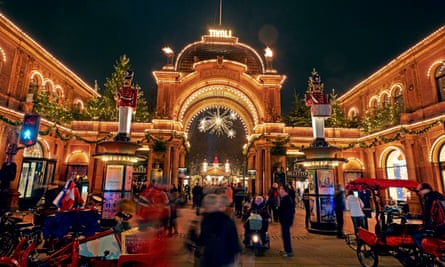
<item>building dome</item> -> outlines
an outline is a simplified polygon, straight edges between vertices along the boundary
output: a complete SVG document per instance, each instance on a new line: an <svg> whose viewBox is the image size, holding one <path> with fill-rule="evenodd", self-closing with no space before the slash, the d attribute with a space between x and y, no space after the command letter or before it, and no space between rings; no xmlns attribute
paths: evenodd
<svg viewBox="0 0 445 267"><path fill-rule="evenodd" d="M264 67L263 60L256 51L247 45L239 42L237 37L231 37L231 31L223 30L210 30L210 34L202 37L201 41L195 42L188 45L179 53L177 59L176 58L175 70L181 72L194 72L193 64L201 61L221 59L234 61L246 65L247 69L246 73L250 75L255 75L264 73Z"/></svg>

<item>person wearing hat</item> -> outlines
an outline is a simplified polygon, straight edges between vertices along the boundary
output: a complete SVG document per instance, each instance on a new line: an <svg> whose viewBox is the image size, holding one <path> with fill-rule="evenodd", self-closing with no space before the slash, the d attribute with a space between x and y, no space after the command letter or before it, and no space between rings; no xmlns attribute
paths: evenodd
<svg viewBox="0 0 445 267"><path fill-rule="evenodd" d="M423 224L421 229L417 231L413 234L413 239L417 247L421 249L421 242L424 237L433 235L438 236L445 234L445 196L438 192L433 190L430 184L426 183L420 183L416 189L416 191L421 201L422 215Z"/></svg>

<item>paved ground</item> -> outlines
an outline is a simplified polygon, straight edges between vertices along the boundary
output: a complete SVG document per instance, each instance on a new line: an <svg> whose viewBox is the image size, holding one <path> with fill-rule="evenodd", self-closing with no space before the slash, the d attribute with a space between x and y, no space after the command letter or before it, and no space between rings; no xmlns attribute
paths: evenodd
<svg viewBox="0 0 445 267"><path fill-rule="evenodd" d="M269 228L271 239L271 248L265 252L264 256L254 256L251 251L247 249L243 249L242 256L242 266L275 267L298 266L330 266L334 267L355 266L360 266L359 262L355 253L345 242L343 239L337 239L336 236L323 235L308 233L304 226L304 209L297 208L294 224L291 230L292 240L292 244L295 256L292 258L287 258L280 256L279 252L282 248L282 243L279 224L271 224ZM199 219L194 213L190 206L186 207L179 210L179 234L171 238L173 249L172 262L172 266L179 266L189 267L194 266L192 262L192 258L183 247L184 242L189 223L193 219ZM396 267L401 265L398 261L390 256L379 257L379 267ZM345 213L345 232L352 233L352 224L348 213ZM242 223L240 219L234 219L238 226L240 237L243 232ZM373 227L371 220L370 227Z"/></svg>

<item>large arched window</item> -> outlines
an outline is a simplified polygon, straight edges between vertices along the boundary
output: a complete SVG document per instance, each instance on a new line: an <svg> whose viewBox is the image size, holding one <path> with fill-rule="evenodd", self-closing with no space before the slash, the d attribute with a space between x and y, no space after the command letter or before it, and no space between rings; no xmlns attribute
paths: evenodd
<svg viewBox="0 0 445 267"><path fill-rule="evenodd" d="M444 101L445 99L445 61L443 64L438 67L435 74L435 78L437 89L439 101Z"/></svg>
<svg viewBox="0 0 445 267"><path fill-rule="evenodd" d="M407 169L406 164L406 160L403 154L399 149L395 149L387 154L385 165L386 167L386 174L388 179L408 179ZM400 188L389 188L389 195L395 200L407 200L407 193L406 189Z"/></svg>

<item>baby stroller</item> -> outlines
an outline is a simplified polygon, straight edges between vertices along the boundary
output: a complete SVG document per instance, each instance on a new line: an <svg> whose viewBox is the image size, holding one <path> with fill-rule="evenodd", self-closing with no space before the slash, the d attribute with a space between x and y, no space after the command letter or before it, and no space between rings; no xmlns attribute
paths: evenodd
<svg viewBox="0 0 445 267"><path fill-rule="evenodd" d="M259 256L263 255L265 250L270 248L270 241L269 234L267 231L267 222L264 221L261 215L255 213L251 213L244 225L245 231L245 238L244 243L246 247L252 249L255 256Z"/></svg>

